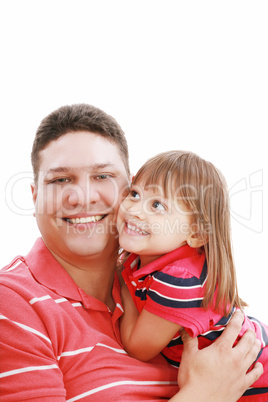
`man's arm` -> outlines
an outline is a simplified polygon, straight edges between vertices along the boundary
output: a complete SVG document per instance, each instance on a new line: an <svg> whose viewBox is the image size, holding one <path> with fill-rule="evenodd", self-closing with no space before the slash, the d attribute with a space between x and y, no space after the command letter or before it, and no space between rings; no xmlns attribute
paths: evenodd
<svg viewBox="0 0 268 402"><path fill-rule="evenodd" d="M257 339L253 331L247 331L235 347L232 347L241 329L243 321L243 314L237 311L225 330L221 336L212 344L208 347L198 351L198 343L196 338L192 338L184 332L182 335L184 346L181 364L178 374L178 381L181 391L170 400L176 402L205 402L209 401L218 402L233 402L238 400L242 395L261 375L263 371L263 367L260 363L256 363L253 369L247 373L248 369L255 361L260 350L260 343Z"/></svg>

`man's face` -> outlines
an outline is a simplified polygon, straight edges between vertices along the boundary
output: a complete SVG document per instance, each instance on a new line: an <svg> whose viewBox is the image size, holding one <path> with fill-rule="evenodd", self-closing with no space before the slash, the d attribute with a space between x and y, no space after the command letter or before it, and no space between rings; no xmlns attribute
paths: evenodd
<svg viewBox="0 0 268 402"><path fill-rule="evenodd" d="M101 255L105 258L112 254L117 246L116 218L118 207L128 188L128 176L117 145L98 135L86 132L77 132L66 134L49 144L45 149L40 152L40 167L37 184L32 189L38 227L47 246L56 258L62 259L66 262L72 264L79 264Z"/></svg>

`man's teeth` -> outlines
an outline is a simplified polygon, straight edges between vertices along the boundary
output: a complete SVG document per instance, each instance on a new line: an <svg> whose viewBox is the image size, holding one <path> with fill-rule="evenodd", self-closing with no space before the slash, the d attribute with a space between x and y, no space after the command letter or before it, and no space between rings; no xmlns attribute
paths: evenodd
<svg viewBox="0 0 268 402"><path fill-rule="evenodd" d="M70 223L75 224L83 224L87 223L100 221L104 216L102 215L98 215L100 216L93 216L78 218L69 218L65 219Z"/></svg>
<svg viewBox="0 0 268 402"><path fill-rule="evenodd" d="M142 230L135 226L133 226L127 223L127 227L131 230L135 232L141 234L146 235L149 233L147 232Z"/></svg>

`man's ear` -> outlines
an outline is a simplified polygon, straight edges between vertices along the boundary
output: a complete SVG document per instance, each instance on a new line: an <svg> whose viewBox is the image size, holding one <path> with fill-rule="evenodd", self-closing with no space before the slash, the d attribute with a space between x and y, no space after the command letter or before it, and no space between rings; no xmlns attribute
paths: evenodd
<svg viewBox="0 0 268 402"><path fill-rule="evenodd" d="M189 236L187 239L187 243L190 247L195 248L199 248L205 245L208 241L208 236L204 234L201 235L197 233L194 233L190 235Z"/></svg>
<svg viewBox="0 0 268 402"><path fill-rule="evenodd" d="M32 197L34 205L35 205L37 196L37 187L35 183L33 183L35 182L31 183L31 187Z"/></svg>

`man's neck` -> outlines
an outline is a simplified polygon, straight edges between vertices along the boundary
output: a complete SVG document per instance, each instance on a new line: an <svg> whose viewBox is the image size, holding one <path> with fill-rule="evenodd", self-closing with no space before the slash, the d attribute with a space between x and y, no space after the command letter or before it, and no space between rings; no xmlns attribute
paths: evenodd
<svg viewBox="0 0 268 402"><path fill-rule="evenodd" d="M81 288L87 294L101 301L105 304L112 310L114 309L114 302L112 296L112 289L114 278L114 273L116 265L117 253L113 257L105 258L93 258L86 263L73 265L73 264L65 261L60 257L52 253L54 257L68 273L80 289Z"/></svg>

